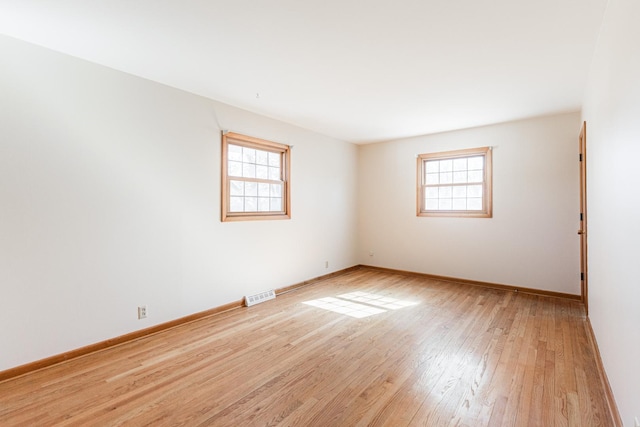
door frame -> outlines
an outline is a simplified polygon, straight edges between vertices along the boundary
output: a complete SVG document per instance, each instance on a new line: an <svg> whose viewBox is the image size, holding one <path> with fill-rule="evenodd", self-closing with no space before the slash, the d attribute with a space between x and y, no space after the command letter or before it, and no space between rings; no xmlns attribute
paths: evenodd
<svg viewBox="0 0 640 427"><path fill-rule="evenodd" d="M581 290L581 299L585 307L587 316L589 312L588 297L588 267L587 220L587 181L586 132L586 121L583 121L579 136L579 166L580 176L580 227L578 231L580 239L580 268Z"/></svg>

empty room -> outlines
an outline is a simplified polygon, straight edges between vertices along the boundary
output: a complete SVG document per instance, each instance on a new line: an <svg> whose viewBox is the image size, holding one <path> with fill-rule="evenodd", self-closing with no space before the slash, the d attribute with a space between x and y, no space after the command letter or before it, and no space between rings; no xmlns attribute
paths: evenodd
<svg viewBox="0 0 640 427"><path fill-rule="evenodd" d="M635 156L640 154L640 6L638 0L458 1L409 0L337 1L84 1L2 0L0 4L0 426L9 426L545 426L640 426L640 284L636 274L640 171Z"/></svg>

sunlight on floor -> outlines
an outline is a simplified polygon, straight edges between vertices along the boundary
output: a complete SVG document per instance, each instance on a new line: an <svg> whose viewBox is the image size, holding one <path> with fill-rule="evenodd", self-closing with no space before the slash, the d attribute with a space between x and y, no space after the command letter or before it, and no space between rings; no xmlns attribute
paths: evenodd
<svg viewBox="0 0 640 427"><path fill-rule="evenodd" d="M305 304L323 309L357 318L362 318L385 312L389 310L395 310L419 304L417 301L411 301L401 300L382 295L359 291L340 295L337 298L329 297L303 302Z"/></svg>
<svg viewBox="0 0 640 427"><path fill-rule="evenodd" d="M341 298L362 303L376 306L392 310L394 310L419 304L419 301L413 301L401 300L381 295L359 291L346 294L339 295L338 298Z"/></svg>
<svg viewBox="0 0 640 427"><path fill-rule="evenodd" d="M386 310L352 302L331 297L328 297L304 302L302 303L313 306L334 312L348 315L357 318L362 318L385 312Z"/></svg>

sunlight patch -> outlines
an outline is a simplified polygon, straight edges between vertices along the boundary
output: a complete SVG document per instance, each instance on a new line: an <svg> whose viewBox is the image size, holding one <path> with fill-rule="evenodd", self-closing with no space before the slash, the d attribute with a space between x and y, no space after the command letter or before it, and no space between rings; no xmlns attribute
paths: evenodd
<svg viewBox="0 0 640 427"><path fill-rule="evenodd" d="M357 318L362 318L385 312L388 310L395 310L420 304L418 301L414 301L402 300L372 293L358 291L332 297L329 297L303 302L305 304Z"/></svg>
<svg viewBox="0 0 640 427"><path fill-rule="evenodd" d="M330 311L347 315L356 318L362 318L385 312L386 310L336 298L329 297L303 302L304 304L324 309Z"/></svg>
<svg viewBox="0 0 640 427"><path fill-rule="evenodd" d="M413 301L401 300L385 296L372 293L358 291L340 295L337 297L366 304L384 308L386 309L395 310L419 304L417 301Z"/></svg>

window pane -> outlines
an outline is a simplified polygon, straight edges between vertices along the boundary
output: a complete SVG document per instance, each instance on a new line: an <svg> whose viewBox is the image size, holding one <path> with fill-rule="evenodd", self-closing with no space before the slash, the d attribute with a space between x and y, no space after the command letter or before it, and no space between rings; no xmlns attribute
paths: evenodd
<svg viewBox="0 0 640 427"><path fill-rule="evenodd" d="M440 175L440 184L447 184L452 183L453 178L452 174L453 176L452 172L449 172L445 173L441 172Z"/></svg>
<svg viewBox="0 0 640 427"><path fill-rule="evenodd" d="M257 210L257 198L253 197L246 197L245 200L245 211L248 212L256 212Z"/></svg>
<svg viewBox="0 0 640 427"><path fill-rule="evenodd" d="M271 184L270 189L270 197L281 197L282 193L282 185L280 184Z"/></svg>
<svg viewBox="0 0 640 427"><path fill-rule="evenodd" d="M461 199L455 198L457 199L452 199L453 201L453 210L466 210L466 204L467 206L466 200L468 199Z"/></svg>
<svg viewBox="0 0 640 427"><path fill-rule="evenodd" d="M269 159L269 166L279 167L280 165L280 156L282 156L278 153L274 153L270 152L268 155Z"/></svg>
<svg viewBox="0 0 640 427"><path fill-rule="evenodd" d="M438 210L451 210L452 206L452 200L450 199L440 199L439 202L438 206Z"/></svg>
<svg viewBox="0 0 640 427"><path fill-rule="evenodd" d="M261 197L269 197L270 191L270 185L267 183L259 183L258 186L258 196Z"/></svg>
<svg viewBox="0 0 640 427"><path fill-rule="evenodd" d="M256 150L251 148L243 147L243 162L248 163L255 163L256 155Z"/></svg>
<svg viewBox="0 0 640 427"><path fill-rule="evenodd" d="M482 189L482 185L471 185L467 186L467 196L470 197L482 197L483 194Z"/></svg>
<svg viewBox="0 0 640 427"><path fill-rule="evenodd" d="M261 150L256 150L256 164L261 165L268 165L268 152Z"/></svg>
<svg viewBox="0 0 640 427"><path fill-rule="evenodd" d="M242 163L234 161L229 161L228 164L228 174L229 176L240 177L242 176Z"/></svg>
<svg viewBox="0 0 640 427"><path fill-rule="evenodd" d="M230 197L230 205L229 210L232 212L242 212L244 209L244 198L242 197Z"/></svg>
<svg viewBox="0 0 640 427"><path fill-rule="evenodd" d="M469 171L468 174L468 182L482 182L483 180L483 171L477 170L479 171Z"/></svg>
<svg viewBox="0 0 640 427"><path fill-rule="evenodd" d="M453 161L451 160L442 160L438 163L440 163L440 172L451 172L453 167Z"/></svg>
<svg viewBox="0 0 640 427"><path fill-rule="evenodd" d="M276 167L269 167L269 179L272 180L279 180L281 179L280 174L280 169Z"/></svg>
<svg viewBox="0 0 640 427"><path fill-rule="evenodd" d="M257 166L256 167L256 178L261 179L268 179L268 167L266 166L259 165Z"/></svg>
<svg viewBox="0 0 640 427"><path fill-rule="evenodd" d="M244 194L244 182L240 181L232 181L234 180L230 181L230 195L233 196L243 196Z"/></svg>
<svg viewBox="0 0 640 427"><path fill-rule="evenodd" d="M456 198L465 198L467 194L467 187L465 186L457 186L453 187L453 197Z"/></svg>
<svg viewBox="0 0 640 427"><path fill-rule="evenodd" d="M255 164L243 163L243 171L242 176L246 178L255 178L256 176L256 168Z"/></svg>
<svg viewBox="0 0 640 427"><path fill-rule="evenodd" d="M435 184L439 184L439 174L437 173L428 173L426 176L426 184L430 184L431 185Z"/></svg>
<svg viewBox="0 0 640 427"><path fill-rule="evenodd" d="M271 198L270 201L270 211L281 211L282 209L282 199L280 198Z"/></svg>
<svg viewBox="0 0 640 427"><path fill-rule="evenodd" d="M454 159L453 162L453 170L456 171L466 171L467 169L467 158L463 158L459 159Z"/></svg>
<svg viewBox="0 0 640 427"><path fill-rule="evenodd" d="M439 161L426 161L426 172L429 173L438 173L439 171Z"/></svg>
<svg viewBox="0 0 640 427"><path fill-rule="evenodd" d="M458 172L454 172L453 177L453 182L456 183L466 183L467 181L467 172L465 171L460 171Z"/></svg>
<svg viewBox="0 0 640 427"><path fill-rule="evenodd" d="M468 158L468 169L471 170L479 170L483 169L484 163L484 156L479 156L477 157L472 157Z"/></svg>
<svg viewBox="0 0 640 427"><path fill-rule="evenodd" d="M425 194L426 198L431 199L438 198L439 192L437 187L427 187L425 191Z"/></svg>
<svg viewBox="0 0 640 427"><path fill-rule="evenodd" d="M467 199L467 209L470 210L482 210L482 198L471 198Z"/></svg>
<svg viewBox="0 0 640 427"><path fill-rule="evenodd" d="M438 208L438 200L436 199L427 199L425 203L425 206L426 210L437 210Z"/></svg>
<svg viewBox="0 0 640 427"><path fill-rule="evenodd" d="M259 198L258 199L258 211L263 212L269 212L270 202L268 197L261 197Z"/></svg>
<svg viewBox="0 0 640 427"><path fill-rule="evenodd" d="M229 160L240 161L242 160L242 147L234 145L229 144L228 147L228 158Z"/></svg>
<svg viewBox="0 0 640 427"><path fill-rule="evenodd" d="M451 198L452 196L452 187L439 187L439 198Z"/></svg>
<svg viewBox="0 0 640 427"><path fill-rule="evenodd" d="M258 186L256 182L245 182L245 194L246 196L255 197L257 196L257 188Z"/></svg>

